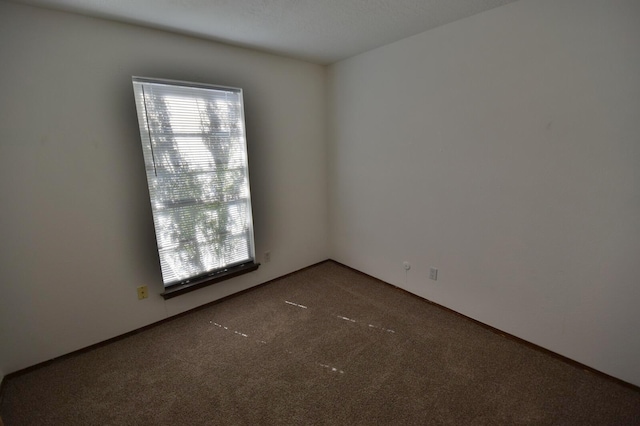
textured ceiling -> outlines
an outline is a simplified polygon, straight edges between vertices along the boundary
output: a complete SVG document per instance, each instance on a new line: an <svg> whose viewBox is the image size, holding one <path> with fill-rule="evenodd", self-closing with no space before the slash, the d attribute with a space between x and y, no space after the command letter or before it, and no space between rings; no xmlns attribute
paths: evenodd
<svg viewBox="0 0 640 426"><path fill-rule="evenodd" d="M266 51L322 64L328 64L474 14L515 1L511 0L13 0L18 2L144 25Z"/></svg>

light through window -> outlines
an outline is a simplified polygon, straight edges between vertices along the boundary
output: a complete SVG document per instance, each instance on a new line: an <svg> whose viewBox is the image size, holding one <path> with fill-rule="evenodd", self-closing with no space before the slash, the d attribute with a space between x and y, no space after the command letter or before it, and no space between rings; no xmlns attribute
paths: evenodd
<svg viewBox="0 0 640 426"><path fill-rule="evenodd" d="M246 143L242 89L238 89L192 83L134 77L133 83L148 184L162 274L166 295L208 281L256 269Z"/></svg>

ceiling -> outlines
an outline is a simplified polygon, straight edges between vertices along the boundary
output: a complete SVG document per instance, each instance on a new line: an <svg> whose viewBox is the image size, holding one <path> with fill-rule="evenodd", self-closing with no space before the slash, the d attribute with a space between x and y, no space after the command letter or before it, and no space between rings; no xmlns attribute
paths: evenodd
<svg viewBox="0 0 640 426"><path fill-rule="evenodd" d="M328 64L442 25L515 1L511 0L13 0L23 3L137 24L171 31L265 51L321 64Z"/></svg>

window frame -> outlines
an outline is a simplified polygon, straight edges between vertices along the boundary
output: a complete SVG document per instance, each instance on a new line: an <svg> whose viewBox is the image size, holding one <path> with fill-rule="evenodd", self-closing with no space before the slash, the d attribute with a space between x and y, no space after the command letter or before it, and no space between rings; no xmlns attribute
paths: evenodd
<svg viewBox="0 0 640 426"><path fill-rule="evenodd" d="M239 111L241 124L242 146L245 155L243 164L246 178L246 201L248 219L247 244L248 259L232 263L191 276L172 283L168 284L163 270L163 278L164 292L160 294L167 299L222 281L257 270L260 264L256 262L254 232L249 173L249 165L243 92L241 88L175 80L133 76L132 80L142 147L143 151L150 200L159 259L162 257L159 235L159 220L153 205L155 199L152 190L154 175L157 181L156 160L154 154L154 141L148 113L147 100L144 90L145 84L219 91L235 94L239 99ZM163 124L172 127L170 118ZM220 207L227 208L232 204L226 203ZM211 211L221 211L213 207ZM195 95L193 99L199 99ZM174 133L172 128L171 135Z"/></svg>

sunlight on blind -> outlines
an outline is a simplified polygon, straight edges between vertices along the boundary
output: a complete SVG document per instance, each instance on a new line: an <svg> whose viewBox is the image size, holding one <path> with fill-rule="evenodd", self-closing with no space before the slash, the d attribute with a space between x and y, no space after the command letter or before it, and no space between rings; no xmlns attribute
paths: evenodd
<svg viewBox="0 0 640 426"><path fill-rule="evenodd" d="M133 82L156 235L164 285L168 286L181 283L237 265L254 261L254 248L242 92L238 89L133 77Z"/></svg>

